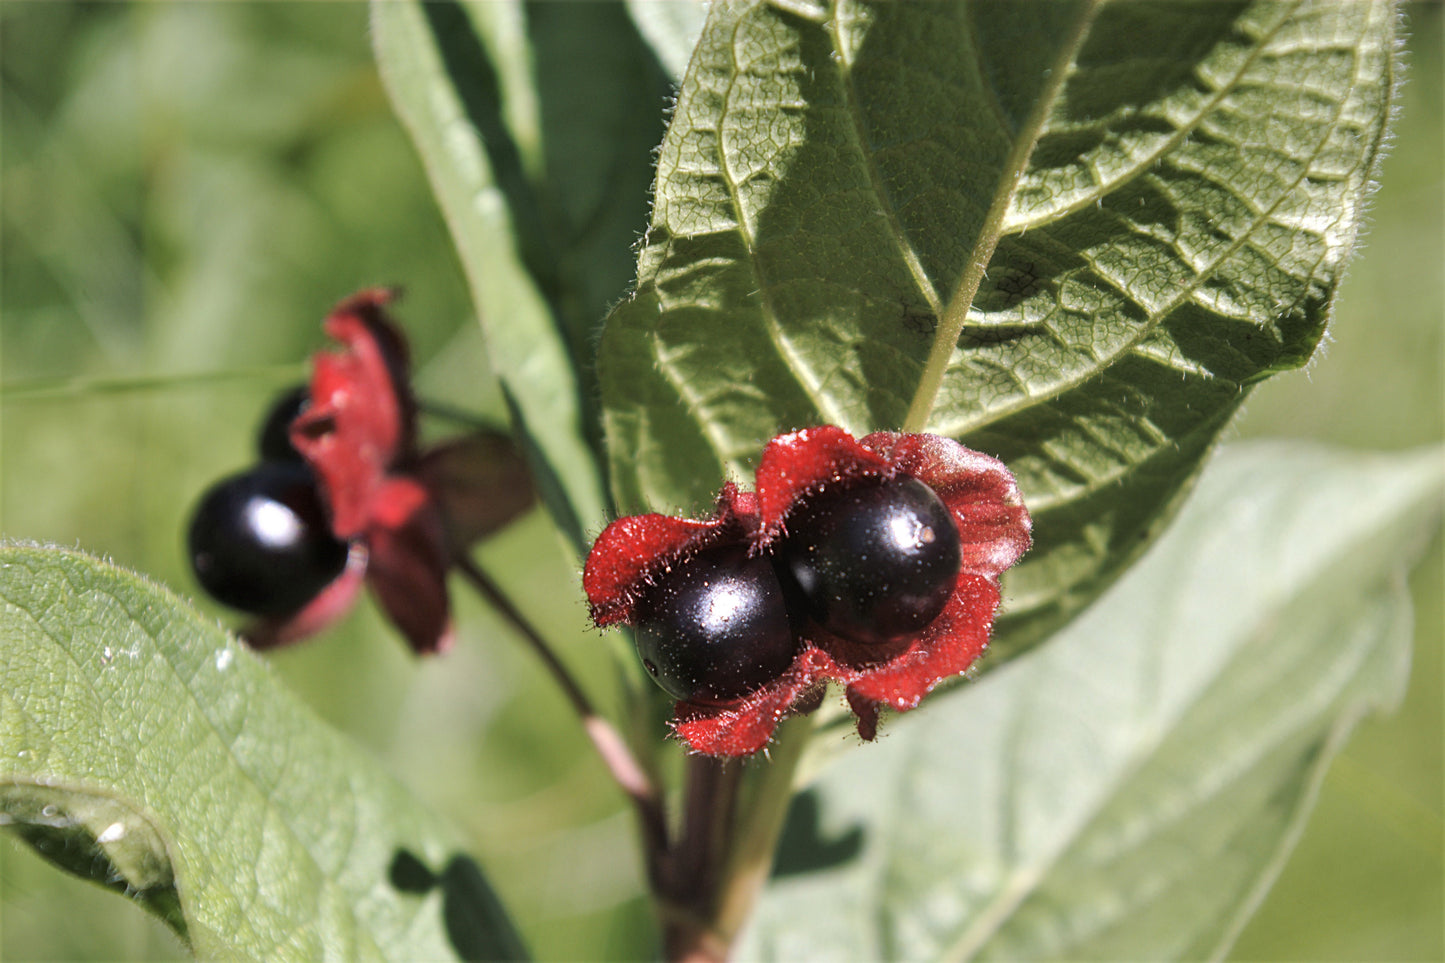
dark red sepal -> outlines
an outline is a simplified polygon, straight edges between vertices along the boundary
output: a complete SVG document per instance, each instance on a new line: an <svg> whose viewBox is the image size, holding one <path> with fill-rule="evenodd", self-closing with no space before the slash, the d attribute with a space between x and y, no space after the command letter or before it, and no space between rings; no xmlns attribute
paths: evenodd
<svg viewBox="0 0 1445 963"><path fill-rule="evenodd" d="M914 708L927 693L944 679L964 673L986 649L994 613L1000 601L997 583L986 576L965 572L960 574L954 593L941 615L923 631L908 639L906 647L884 662L850 672L847 681L850 700L858 696L902 712Z"/></svg>
<svg viewBox="0 0 1445 963"><path fill-rule="evenodd" d="M859 441L835 426L820 426L776 437L763 451L758 468L756 497L725 486L716 518L700 521L649 515L618 520L605 531L593 549L584 581L598 625L633 621L635 601L659 566L667 566L707 540L717 540L728 516L741 521L741 533L731 528L727 537L745 539L760 552L786 532L789 512L817 493L868 478L912 477L932 488L952 516L960 539L960 570L944 609L922 630L866 645L836 637L802 615L795 626L800 652L786 672L728 706L676 703L674 729L693 751L720 756L745 756L764 748L782 717L814 707L822 687L829 681L843 686L863 740L875 739L881 709L910 710L941 681L966 672L985 650L1000 597L998 577L1029 548L1031 521L1013 476L1001 462L946 438L924 434L874 433Z"/></svg>
<svg viewBox="0 0 1445 963"><path fill-rule="evenodd" d="M526 461L509 435L483 429L434 446L421 453L413 473L427 488L440 510L450 549L457 554L468 552L476 542L509 524L532 507L535 502L535 491Z"/></svg>
<svg viewBox="0 0 1445 963"><path fill-rule="evenodd" d="M767 686L729 706L708 706L685 702L676 702L673 728L694 752L715 756L734 757L751 755L766 746L779 722L801 701L807 701L824 677L836 667L831 658L819 649L808 647L801 651L788 671Z"/></svg>
<svg viewBox="0 0 1445 963"><path fill-rule="evenodd" d="M404 336L384 309L396 296L392 289L372 288L341 301L326 319L324 329L339 345L314 357L309 406L292 422L289 433L292 444L315 473L327 506L333 534L364 548L361 568L380 605L418 654L443 652L453 641L446 577L454 550L463 550L477 537L502 525L531 502L531 489L516 453L501 474L518 482L501 505L487 506L479 514L469 500L482 473L476 462L500 451L500 440L491 447L464 439L423 454L416 451L416 404L409 385L409 353ZM342 611L356 596L350 581L344 590L330 588L292 620L268 630L267 637L283 640L309 633L321 625L310 616ZM448 518L459 527L449 542ZM312 608L329 599L325 613ZM349 567L345 579L360 580Z"/></svg>
<svg viewBox="0 0 1445 963"><path fill-rule="evenodd" d="M388 615L418 654L436 654L446 651L453 642L446 578L449 562L445 533L437 506L424 486L410 477L394 476L381 485L365 533L370 552L367 581Z"/></svg>

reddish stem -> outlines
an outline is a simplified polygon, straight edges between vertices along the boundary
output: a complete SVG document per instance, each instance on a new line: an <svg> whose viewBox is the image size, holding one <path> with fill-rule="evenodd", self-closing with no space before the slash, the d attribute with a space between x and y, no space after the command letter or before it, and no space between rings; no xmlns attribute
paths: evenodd
<svg viewBox="0 0 1445 963"><path fill-rule="evenodd" d="M650 864L656 864L660 855L669 850L667 823L661 797L647 772L637 761L625 741L613 726L596 711L586 695L546 641L489 576L468 558L460 556L454 560L458 570L516 630L535 652L558 684L580 718L585 732L616 782L633 803L640 823Z"/></svg>
<svg viewBox="0 0 1445 963"><path fill-rule="evenodd" d="M673 850L669 852L656 884L662 907L664 958L673 963L718 963L726 959L730 941L713 927L730 851L742 768L740 764L700 755L688 757L682 828Z"/></svg>
<svg viewBox="0 0 1445 963"><path fill-rule="evenodd" d="M745 879L747 893L734 893L738 885L728 877L735 871L737 807L744 768L738 761L695 755L687 757L682 817L676 838L671 838L661 794L615 728L594 709L589 699L543 637L483 570L468 558L456 558L457 569L517 631L535 651L581 719L584 730L613 777L633 803L642 831L649 881L658 902L664 954L669 963L723 963L727 958L738 915L744 915L761 880ZM763 847L769 854L776 839L775 826Z"/></svg>

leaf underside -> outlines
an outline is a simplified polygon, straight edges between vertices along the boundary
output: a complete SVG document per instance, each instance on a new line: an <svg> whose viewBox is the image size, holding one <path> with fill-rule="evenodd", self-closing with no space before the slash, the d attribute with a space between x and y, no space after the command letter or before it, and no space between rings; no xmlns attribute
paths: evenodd
<svg viewBox="0 0 1445 963"><path fill-rule="evenodd" d="M372 5L375 52L389 96L422 158L472 291L492 361L553 515L579 552L607 520L593 356L597 326L632 278L634 238L643 229L652 153L661 135L669 80L622 5L537 3L503 0L467 3L384 0Z"/></svg>
<svg viewBox="0 0 1445 963"><path fill-rule="evenodd" d="M1035 643L1094 598L1157 534L1251 384L1306 362L1321 338L1378 154L1394 81L1394 10L1389 4L1039 2L859 3L714 3L687 72L659 160L652 217L633 295L608 316L598 363L614 495L621 510L702 510L727 476L748 484L759 450L774 433L824 422L858 433L901 427L944 434L1002 459L1016 472L1035 521L1035 548L1008 577L992 665Z"/></svg>
<svg viewBox="0 0 1445 963"><path fill-rule="evenodd" d="M169 923L201 958L290 960L511 959L526 953L474 862L458 850L454 835L371 760L285 691L262 661L171 593L131 573L71 551L0 544L0 822L57 865L125 893Z"/></svg>
<svg viewBox="0 0 1445 963"><path fill-rule="evenodd" d="M1445 461L1439 448L1410 455L1367 457L1300 446L1256 445L1222 451L1168 534L1093 607L1039 651L886 725L886 752L851 752L826 770L808 795L811 843L795 861L836 849L832 868L778 879L737 951L744 959L1194 959L1223 957L1294 844L1327 765L1361 714L1398 703L1409 671L1412 611L1402 576L1439 523Z"/></svg>

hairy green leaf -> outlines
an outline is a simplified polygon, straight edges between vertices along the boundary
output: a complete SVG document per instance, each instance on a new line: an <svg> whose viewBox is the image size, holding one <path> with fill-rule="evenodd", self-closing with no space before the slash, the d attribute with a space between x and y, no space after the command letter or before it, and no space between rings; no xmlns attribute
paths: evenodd
<svg viewBox="0 0 1445 963"><path fill-rule="evenodd" d="M1222 956L1293 846L1328 762L1363 713L1397 703L1409 671L1411 607L1402 575L1439 522L1445 463L1439 448L1407 455L1369 456L1298 446L1263 444L1226 450L1201 479L1198 492L1149 555L1047 647L886 726L883 751L851 753L826 771L808 797L813 809L797 866L833 866L777 880L739 954L748 959L1191 959Z"/></svg>
<svg viewBox="0 0 1445 963"><path fill-rule="evenodd" d="M419 151L454 238L486 335L490 357L532 451L548 504L577 549L585 550L585 535L604 525L606 498L595 451L601 447L593 356L596 330L608 307L625 291L633 272L632 244L644 226L647 190L669 84L666 75L620 4L412 2L375 3L372 22L376 53L389 94Z"/></svg>
<svg viewBox="0 0 1445 963"><path fill-rule="evenodd" d="M1094 597L1156 533L1249 386L1274 372L1304 364L1322 335L1341 270L1355 243L1361 202L1377 160L1394 82L1394 9L1387 3L1064 2L794 3L713 4L661 152L653 212L635 294L608 317L599 356L615 497L626 510L704 507L725 475L746 479L760 448L773 433L814 424L940 432L1004 459L1017 474L1036 522L1036 547L1008 580L1011 603L996 632L994 664L1042 637Z"/></svg>
<svg viewBox="0 0 1445 963"><path fill-rule="evenodd" d="M457 838L376 764L283 689L263 662L177 597L140 577L73 551L0 545L0 821L61 867L126 893L170 923L201 958L291 960L512 959L525 951L475 863L458 848Z"/></svg>

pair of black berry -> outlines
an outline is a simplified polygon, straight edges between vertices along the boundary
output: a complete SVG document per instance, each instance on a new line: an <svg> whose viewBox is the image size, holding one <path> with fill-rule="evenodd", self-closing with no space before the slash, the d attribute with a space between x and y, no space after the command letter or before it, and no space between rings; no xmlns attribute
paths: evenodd
<svg viewBox="0 0 1445 963"><path fill-rule="evenodd" d="M312 600L345 569L349 546L332 535L316 478L289 440L289 425L310 404L307 386L299 386L281 395L273 404L258 436L259 463L250 469L222 479L205 493L194 512L188 534L189 556L198 581L209 594L223 604L254 615L273 617L291 615Z"/></svg>
<svg viewBox="0 0 1445 963"><path fill-rule="evenodd" d="M942 611L952 594L961 564L959 536L950 512L933 490L913 477L865 478L816 493L786 516L786 534L761 554L750 554L747 545L729 544L702 549L656 572L636 608L637 647L649 674L670 694L684 701L725 704L739 699L787 671L797 655L799 634L812 622L840 639L866 647L881 646L927 627Z"/></svg>

